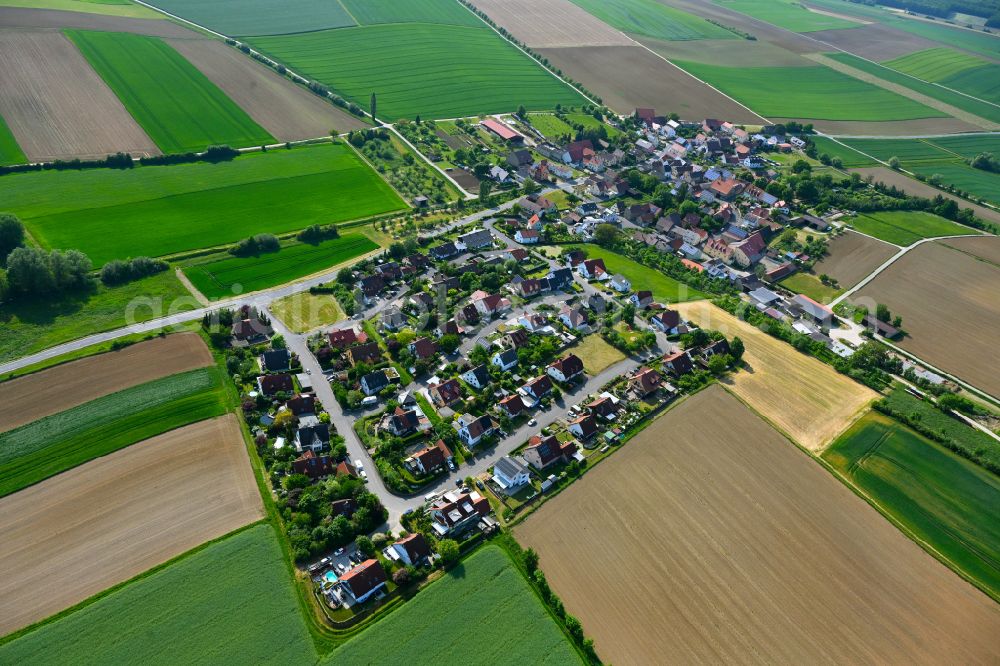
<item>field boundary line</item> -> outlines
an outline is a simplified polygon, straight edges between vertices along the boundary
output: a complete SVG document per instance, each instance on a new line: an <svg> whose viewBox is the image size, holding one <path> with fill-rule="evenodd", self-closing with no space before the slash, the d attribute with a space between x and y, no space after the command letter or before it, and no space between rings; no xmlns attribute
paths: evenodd
<svg viewBox="0 0 1000 666"><path fill-rule="evenodd" d="M336 0L336 2L355 23L355 26L361 26L362 24L350 11L344 3L340 0Z"/></svg>
<svg viewBox="0 0 1000 666"><path fill-rule="evenodd" d="M962 380L952 374L937 367L929 363L912 353L898 346L891 341L877 334L874 334L875 339L899 353L919 363L932 371L945 377L953 381L969 391L974 393L994 405L1000 405L1000 398L997 397Z"/></svg>
<svg viewBox="0 0 1000 666"><path fill-rule="evenodd" d="M182 285L189 290L194 298L203 306L208 306L210 302L201 291L197 289L184 272L182 268L176 266L175 271L175 275Z"/></svg>

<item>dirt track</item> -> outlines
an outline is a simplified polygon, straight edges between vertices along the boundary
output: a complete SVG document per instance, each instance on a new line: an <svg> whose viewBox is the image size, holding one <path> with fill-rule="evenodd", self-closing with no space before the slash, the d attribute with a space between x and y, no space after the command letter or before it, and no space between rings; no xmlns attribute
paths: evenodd
<svg viewBox="0 0 1000 666"><path fill-rule="evenodd" d="M851 288L896 253L897 249L891 245L848 230L828 243L829 255L817 262L812 271L817 275L826 274L836 279L845 290Z"/></svg>
<svg viewBox="0 0 1000 666"><path fill-rule="evenodd" d="M0 7L0 28L57 29L72 28L132 33L164 37L183 37L198 34L168 20L156 19L140 19L70 11L24 8Z"/></svg>
<svg viewBox="0 0 1000 666"><path fill-rule="evenodd" d="M961 208L971 208L979 218L1000 224L1000 211L993 210L967 201L937 189L927 184L886 167L873 167L869 168L853 168L848 171L860 173L863 177L872 176L876 182L881 182L900 188L910 195L933 198L939 195L956 201Z"/></svg>
<svg viewBox="0 0 1000 666"><path fill-rule="evenodd" d="M981 237L975 237L957 238L940 241L943 244L969 254L993 263L1000 267L1000 239L993 237Z"/></svg>
<svg viewBox="0 0 1000 666"><path fill-rule="evenodd" d="M593 16L568 0L474 0L475 5L500 26L505 28L522 42L533 48L626 45L633 45L632 41L622 33Z"/></svg>
<svg viewBox="0 0 1000 666"><path fill-rule="evenodd" d="M213 361L211 354L201 338L193 333L182 333L135 344L115 352L110 352L74 361L0 384L0 433L123 389L170 375L210 365Z"/></svg>
<svg viewBox="0 0 1000 666"><path fill-rule="evenodd" d="M342 132L369 127L366 123L326 102L220 41L197 39L168 39L167 41L272 135L281 141L292 141L327 136L332 129Z"/></svg>
<svg viewBox="0 0 1000 666"><path fill-rule="evenodd" d="M0 500L0 533L3 537L0 553L0 636L49 616L190 549L263 517L261 501L236 416L227 415L173 431L88 463Z"/></svg>
<svg viewBox="0 0 1000 666"><path fill-rule="evenodd" d="M930 363L995 396L1000 398L1000 349L997 344L1000 316L1000 266L982 261L938 242L925 243L902 257L861 290L852 300L868 298L873 303L885 303L894 315L902 315L904 328L910 335L897 344ZM981 244L1000 244L1000 238L979 238ZM995 247L991 253L981 250L981 254L997 254ZM942 243L958 245L951 239Z"/></svg>
<svg viewBox="0 0 1000 666"><path fill-rule="evenodd" d="M539 552L541 569L569 612L579 618L605 664L765 663L769 664L996 663L1000 658L1000 607L924 552L817 463L799 451L719 387L711 387L678 406L514 529L519 542Z"/></svg>
<svg viewBox="0 0 1000 666"><path fill-rule="evenodd" d="M729 338L737 334L745 344L744 362L748 367L725 380L733 392L804 447L817 453L853 422L868 403L878 397L874 392L848 378L815 358L795 351L790 345L767 334L706 301L676 304L682 315L704 327L721 331Z"/></svg>
<svg viewBox="0 0 1000 666"><path fill-rule="evenodd" d="M60 32L22 32L0 31L0 112L26 156L32 161L74 158L95 158L121 151L135 155L160 154L159 150L75 47Z"/></svg>
<svg viewBox="0 0 1000 666"><path fill-rule="evenodd" d="M735 102L640 46L608 46L604 47L559 48L540 48L536 50L568 76L580 82L602 98L605 104L621 113L630 113L637 107L650 107L663 114L674 112L686 119L723 118L738 123L763 124L763 119Z"/></svg>

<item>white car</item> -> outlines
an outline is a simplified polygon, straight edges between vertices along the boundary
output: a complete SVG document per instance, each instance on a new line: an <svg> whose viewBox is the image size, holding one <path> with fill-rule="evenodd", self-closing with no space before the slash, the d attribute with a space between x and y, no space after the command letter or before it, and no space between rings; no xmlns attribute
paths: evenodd
<svg viewBox="0 0 1000 666"><path fill-rule="evenodd" d="M533 418L528 421L528 425L533 427L534 426L538 425L537 424L536 420Z"/></svg>
<svg viewBox="0 0 1000 666"><path fill-rule="evenodd" d="M359 471L360 477L363 481L367 483L367 481L368 481L366 472L363 469Z"/></svg>
<svg viewBox="0 0 1000 666"><path fill-rule="evenodd" d="M364 467L361 459L356 459L355 462L355 468L360 472L364 470Z"/></svg>
<svg viewBox="0 0 1000 666"><path fill-rule="evenodd" d="M341 548L339 548L334 552L334 556L340 557L339 556L343 555L343 554L345 550L342 546ZM329 558L324 558L325 560Z"/></svg>

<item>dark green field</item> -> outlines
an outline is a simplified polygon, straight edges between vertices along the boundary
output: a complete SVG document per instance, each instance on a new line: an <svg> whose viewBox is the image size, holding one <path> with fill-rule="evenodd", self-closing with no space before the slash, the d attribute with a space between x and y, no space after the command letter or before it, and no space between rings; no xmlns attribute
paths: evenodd
<svg viewBox="0 0 1000 666"><path fill-rule="evenodd" d="M183 270L198 290L208 298L223 298L254 291L285 283L326 269L349 260L378 248L377 244L362 234L354 233L313 245L295 242L284 246L278 252L243 258L231 256L206 263L197 263Z"/></svg>
<svg viewBox="0 0 1000 666"><path fill-rule="evenodd" d="M999 478L883 415L873 412L861 419L825 451L822 457L859 488L874 499L884 511L936 551L995 598L1000 600L1000 491Z"/></svg>
<svg viewBox="0 0 1000 666"><path fill-rule="evenodd" d="M170 430L226 413L226 404L221 371L214 367L178 374L117 392L25 425L0 435L0 496L4 496L93 459Z"/></svg>
<svg viewBox="0 0 1000 666"><path fill-rule="evenodd" d="M200 151L213 144L223 144L238 147L271 144L276 140L256 123L219 88L175 50L162 40L137 34L85 31L66 31L68 36L159 148L165 153Z"/></svg>
<svg viewBox="0 0 1000 666"><path fill-rule="evenodd" d="M111 259L142 255L159 256L227 244L257 233L287 233L315 224L331 224L407 208L405 202L346 144L325 145L248 154L227 163L145 167L122 171L94 170L16 174L4 177L5 208L19 216L42 247L75 248L86 252L98 267Z"/></svg>

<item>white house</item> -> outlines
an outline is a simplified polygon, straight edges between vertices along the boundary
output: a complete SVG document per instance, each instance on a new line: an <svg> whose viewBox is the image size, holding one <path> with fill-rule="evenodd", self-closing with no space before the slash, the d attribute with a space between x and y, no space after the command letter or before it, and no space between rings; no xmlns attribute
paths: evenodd
<svg viewBox="0 0 1000 666"><path fill-rule="evenodd" d="M463 442L468 446L476 446L481 440L490 435L495 431L495 425L492 419L488 416L476 417L470 414L463 414L453 424Z"/></svg>
<svg viewBox="0 0 1000 666"><path fill-rule="evenodd" d="M547 374L554 379L560 382L567 382L583 373L584 367L582 360L574 354L570 354L560 359L559 359L547 366Z"/></svg>
<svg viewBox="0 0 1000 666"><path fill-rule="evenodd" d="M521 488L528 484L530 480L530 475L527 468L509 456L504 456L495 463L493 480L502 490L505 494L510 495L515 493Z"/></svg>
<svg viewBox="0 0 1000 666"><path fill-rule="evenodd" d="M539 231L528 229L518 229L514 236L515 241L522 244L537 244L540 239L540 235Z"/></svg>
<svg viewBox="0 0 1000 666"><path fill-rule="evenodd" d="M486 365L482 364L467 371L461 375L462 379L472 386L477 389L484 389L490 382L490 375Z"/></svg>
<svg viewBox="0 0 1000 666"><path fill-rule="evenodd" d="M502 350L494 354L491 361L494 366L499 368L503 371L508 371L516 366L518 362L518 358L516 350L511 348L511 349Z"/></svg>
<svg viewBox="0 0 1000 666"><path fill-rule="evenodd" d="M631 291L632 286L630 280L621 274L615 274L609 282L610 286L617 291L624 293Z"/></svg>

